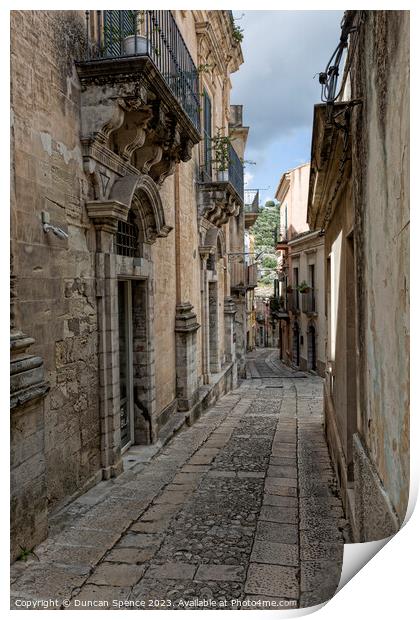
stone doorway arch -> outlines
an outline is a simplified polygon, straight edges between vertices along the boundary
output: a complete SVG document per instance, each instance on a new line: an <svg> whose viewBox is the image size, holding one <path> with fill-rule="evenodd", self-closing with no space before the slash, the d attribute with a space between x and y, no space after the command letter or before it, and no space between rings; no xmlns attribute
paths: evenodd
<svg viewBox="0 0 420 620"><path fill-rule="evenodd" d="M119 315L119 291L122 282L128 283L129 294L125 294L131 319L129 344L131 348L132 370L133 443L155 443L158 433L156 402L154 344L154 270L151 247L158 237L166 237L172 229L166 223L165 214L157 185L147 174L130 174L116 179L106 200L90 201L87 205L88 216L93 220L96 231L96 275L98 306L100 401L102 441L101 449L103 478L113 477L122 471L121 446L120 350L121 346ZM124 233L131 240L124 245L120 242Z"/></svg>

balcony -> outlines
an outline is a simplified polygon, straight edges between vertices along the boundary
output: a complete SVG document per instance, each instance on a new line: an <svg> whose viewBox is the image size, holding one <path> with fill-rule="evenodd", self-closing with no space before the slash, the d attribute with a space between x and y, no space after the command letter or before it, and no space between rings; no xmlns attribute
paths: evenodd
<svg viewBox="0 0 420 620"><path fill-rule="evenodd" d="M232 262L230 266L231 286L231 291L241 292L245 292L248 290L256 288L258 283L258 271L256 262L250 265L247 265L241 262Z"/></svg>
<svg viewBox="0 0 420 620"><path fill-rule="evenodd" d="M302 294L302 312L308 315L313 315L317 313L316 306L316 301L315 290L313 287L309 287L309 289Z"/></svg>
<svg viewBox="0 0 420 620"><path fill-rule="evenodd" d="M244 203L244 193L243 164L233 147L229 144L227 148L227 159L222 169L217 170L213 170L212 166L206 166L202 168L200 173L199 192L200 215L219 227L228 222L230 217L238 215ZM217 161L215 156L213 161Z"/></svg>
<svg viewBox="0 0 420 620"><path fill-rule="evenodd" d="M254 225L259 215L259 190L249 189L244 190L244 204L245 224L245 228L249 228Z"/></svg>
<svg viewBox="0 0 420 620"><path fill-rule="evenodd" d="M258 270L257 265L258 264L254 263L252 264L247 266L248 274L248 288L251 289L256 288L258 284Z"/></svg>
<svg viewBox="0 0 420 620"><path fill-rule="evenodd" d="M86 11L87 45L85 58L75 63L82 87L81 97L83 154L86 167L91 173L96 164L98 171L98 181L101 181L101 164L119 176L140 173L149 175L157 185L161 185L167 176L173 173L175 164L180 161L188 161L192 155L192 147L200 141L198 74L196 68L171 12L146 10L142 11Z"/></svg>
<svg viewBox="0 0 420 620"><path fill-rule="evenodd" d="M285 304L284 298L277 295L275 295L270 298L270 309L271 317L275 319L283 319L288 320L289 316L286 309Z"/></svg>
<svg viewBox="0 0 420 620"><path fill-rule="evenodd" d="M274 234L274 238L276 249L277 250L286 250L288 246L288 235L287 230L285 227L279 226L275 228Z"/></svg>
<svg viewBox="0 0 420 620"><path fill-rule="evenodd" d="M300 311L300 307L299 290L297 287L293 287L291 291L289 289L287 292L287 310L291 312L293 314L298 314Z"/></svg>

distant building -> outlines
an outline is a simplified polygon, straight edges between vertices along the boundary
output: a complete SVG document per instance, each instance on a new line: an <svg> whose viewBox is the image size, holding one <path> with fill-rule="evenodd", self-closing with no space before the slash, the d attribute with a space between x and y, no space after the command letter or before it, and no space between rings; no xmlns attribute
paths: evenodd
<svg viewBox="0 0 420 620"><path fill-rule="evenodd" d="M275 196L279 202L279 222L276 232L276 246L278 258L278 277L275 283L274 299L271 305L276 308L273 314L279 321L279 343L280 357L284 362L302 370L311 370L323 376L325 369L325 341L323 239L317 234L310 231L306 220L310 164L304 164L283 174L280 180Z"/></svg>
<svg viewBox="0 0 420 620"><path fill-rule="evenodd" d="M256 345L256 333L257 329L256 318L255 290L258 280L257 264L255 260L255 240L252 228L257 220L259 213L259 190L245 189L244 194L245 235L245 246L246 260L249 270L249 288L247 292L246 301L247 324L246 325L246 347L247 351L252 351Z"/></svg>
<svg viewBox="0 0 420 620"><path fill-rule="evenodd" d="M324 268L324 239L316 232L307 231L288 241L289 265L289 277L287 281L291 283L291 288L287 294L287 309L289 313L289 321L281 321L282 328L280 338L280 356L282 360L290 363L299 369L313 371L323 376L325 371L325 339ZM287 325L290 327L287 333Z"/></svg>

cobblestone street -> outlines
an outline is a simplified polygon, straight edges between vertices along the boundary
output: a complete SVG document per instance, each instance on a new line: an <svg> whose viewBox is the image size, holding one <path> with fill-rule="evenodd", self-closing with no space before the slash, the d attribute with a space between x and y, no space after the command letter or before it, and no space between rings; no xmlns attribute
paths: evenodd
<svg viewBox="0 0 420 620"><path fill-rule="evenodd" d="M278 351L261 348L248 357L248 378L235 390L222 398L191 427L183 429L156 455L134 448L126 456L127 469L119 478L101 483L79 498L54 517L49 537L26 562L16 562L12 567L12 605L15 609L21 600L56 599L58 608L81 608L100 601L141 608L199 608L213 601L214 608L239 609L265 601L264 606L312 606L333 596L340 578L343 543L346 528L322 429L322 380L315 375L292 371L278 362Z"/></svg>

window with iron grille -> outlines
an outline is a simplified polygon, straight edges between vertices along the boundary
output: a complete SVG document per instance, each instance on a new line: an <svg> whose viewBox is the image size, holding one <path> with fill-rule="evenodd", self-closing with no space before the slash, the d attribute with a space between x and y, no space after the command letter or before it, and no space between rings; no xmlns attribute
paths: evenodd
<svg viewBox="0 0 420 620"><path fill-rule="evenodd" d="M116 236L116 253L121 256L127 256L132 257L136 256L138 247L138 237L139 231L135 221L135 217L131 211L126 222L120 221L118 223L118 228Z"/></svg>
<svg viewBox="0 0 420 620"><path fill-rule="evenodd" d="M204 115L203 123L204 145L204 157L203 172L206 177L211 180L212 174L212 169L211 165L212 159L212 112L211 101L205 89L203 92L203 117Z"/></svg>

